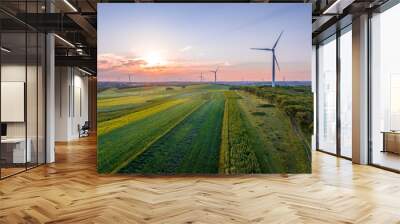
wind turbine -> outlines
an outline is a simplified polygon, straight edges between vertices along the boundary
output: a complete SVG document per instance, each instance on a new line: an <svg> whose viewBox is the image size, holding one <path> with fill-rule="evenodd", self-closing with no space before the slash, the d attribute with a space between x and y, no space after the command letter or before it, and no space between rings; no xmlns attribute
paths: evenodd
<svg viewBox="0 0 400 224"><path fill-rule="evenodd" d="M214 70L209 71L213 73L214 73L214 81L216 84L217 78L217 73L219 69L219 67L218 67Z"/></svg>
<svg viewBox="0 0 400 224"><path fill-rule="evenodd" d="M275 87L275 62L279 71L280 69L279 64L277 59L275 55L275 49L283 33L283 30L278 37L272 48L251 48L249 49L256 50L271 51L272 53L272 87Z"/></svg>
<svg viewBox="0 0 400 224"><path fill-rule="evenodd" d="M201 72L200 78L200 82L203 82L203 73Z"/></svg>

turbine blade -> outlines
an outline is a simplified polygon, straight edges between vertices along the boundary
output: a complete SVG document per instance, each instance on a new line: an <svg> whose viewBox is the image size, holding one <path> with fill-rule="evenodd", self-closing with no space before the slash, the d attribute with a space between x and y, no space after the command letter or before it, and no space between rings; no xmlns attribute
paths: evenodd
<svg viewBox="0 0 400 224"><path fill-rule="evenodd" d="M276 41L273 47L274 50L277 45L283 33L283 32L282 30Z"/></svg>
<svg viewBox="0 0 400 224"><path fill-rule="evenodd" d="M277 59L275 55L274 57L274 60L277 66L279 71L280 71L280 67Z"/></svg>
<svg viewBox="0 0 400 224"><path fill-rule="evenodd" d="M272 51L272 49L268 48L249 48L252 50L261 50Z"/></svg>

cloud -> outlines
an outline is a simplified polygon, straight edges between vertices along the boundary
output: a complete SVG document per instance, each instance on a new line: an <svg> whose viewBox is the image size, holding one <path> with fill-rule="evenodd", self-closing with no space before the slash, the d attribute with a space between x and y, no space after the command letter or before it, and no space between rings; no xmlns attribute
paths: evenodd
<svg viewBox="0 0 400 224"><path fill-rule="evenodd" d="M226 61L226 63L225 61L223 65L226 66L231 66L232 64L230 62Z"/></svg>
<svg viewBox="0 0 400 224"><path fill-rule="evenodd" d="M146 61L139 57L133 57L131 58L119 56L112 54L103 54L98 56L98 69L101 70L105 71L110 70L116 70L122 72L128 72L137 69L141 68L141 67L146 65L147 63Z"/></svg>
<svg viewBox="0 0 400 224"><path fill-rule="evenodd" d="M121 57L111 54L104 54L98 56L98 68L102 70L108 70L119 66L123 63L124 59Z"/></svg>
<svg viewBox="0 0 400 224"><path fill-rule="evenodd" d="M210 69L214 69L216 62L214 61L196 61L190 60L186 58L179 58L168 60L168 63L164 64L156 64L158 65L149 64L143 57L131 56L132 57L112 54L100 54L98 57L98 67L99 71L109 74L129 75L133 74L138 75L149 75L156 76L173 75L175 76L193 74L200 74L202 71L207 73ZM226 61L221 61L216 64L226 67L233 65Z"/></svg>
<svg viewBox="0 0 400 224"><path fill-rule="evenodd" d="M190 46L187 46L179 50L182 52L188 51L192 49L192 46L188 45Z"/></svg>

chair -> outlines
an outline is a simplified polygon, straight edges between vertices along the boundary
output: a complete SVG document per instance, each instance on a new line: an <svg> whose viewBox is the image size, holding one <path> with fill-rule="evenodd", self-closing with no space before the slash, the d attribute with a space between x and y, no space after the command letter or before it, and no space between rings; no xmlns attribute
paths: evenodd
<svg viewBox="0 0 400 224"><path fill-rule="evenodd" d="M90 125L89 121L85 121L84 125L82 126L78 125L79 138L84 137L90 136L89 135Z"/></svg>

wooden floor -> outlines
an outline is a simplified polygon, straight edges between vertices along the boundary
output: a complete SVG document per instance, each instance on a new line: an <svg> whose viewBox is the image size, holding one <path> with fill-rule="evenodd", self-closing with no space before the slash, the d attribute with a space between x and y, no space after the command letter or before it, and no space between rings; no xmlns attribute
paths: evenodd
<svg viewBox="0 0 400 224"><path fill-rule="evenodd" d="M380 165L386 167L397 170L400 170L400 155L398 154L393 153L389 152L382 152L378 150L375 150L373 156L373 160L374 164Z"/></svg>
<svg viewBox="0 0 400 224"><path fill-rule="evenodd" d="M7 177L15 174L18 173L25 171L26 169L25 167L21 168L8 167L6 168L1 168L1 177L4 178L2 177Z"/></svg>
<svg viewBox="0 0 400 224"><path fill-rule="evenodd" d="M167 223L346 223L400 223L400 175L372 167L353 165L348 161L318 152L313 153L313 175L275 175L224 177L145 177L123 176L101 176L96 173L96 143L94 138L88 138L79 142L57 145L57 163L37 168L0 181L0 223Z"/></svg>

